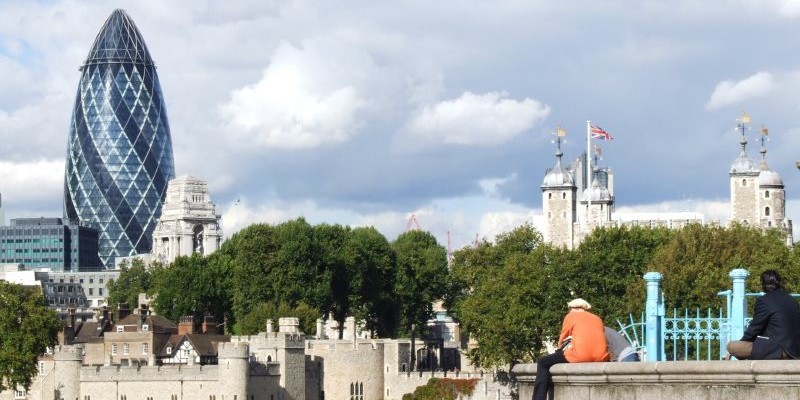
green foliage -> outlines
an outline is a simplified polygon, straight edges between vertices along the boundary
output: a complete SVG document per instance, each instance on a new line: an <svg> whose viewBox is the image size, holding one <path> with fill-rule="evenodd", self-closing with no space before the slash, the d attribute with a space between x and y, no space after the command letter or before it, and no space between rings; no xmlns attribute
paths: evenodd
<svg viewBox="0 0 800 400"><path fill-rule="evenodd" d="M453 400L471 397L474 392L478 379L461 379L439 378L431 378L426 385L420 386L415 389L413 393L403 395L402 400Z"/></svg>
<svg viewBox="0 0 800 400"><path fill-rule="evenodd" d="M677 231L666 228L621 227L595 229L575 251L570 252L570 261L565 265L562 275L568 278L571 296L584 298L593 305L592 311L604 318L606 325L616 326L616 319L631 313L638 315L641 311L645 300L642 293L635 290L643 286L642 277L648 270L652 270L651 262L656 252L663 246L671 241Z"/></svg>
<svg viewBox="0 0 800 400"><path fill-rule="evenodd" d="M477 348L470 350L469 355L474 364L488 367L518 362L533 361L537 352L543 349L545 339L558 336L560 324L570 292L562 276L562 267L565 263L565 252L542 243L541 235L530 225L523 225L508 233L498 236L495 245L485 242L473 250L477 255L469 256L470 249L463 249L456 254L453 266L454 279L462 283L471 282L469 287L462 286L463 292L455 299L452 313L461 322L463 330L480 344Z"/></svg>
<svg viewBox="0 0 800 400"><path fill-rule="evenodd" d="M291 307L284 303L276 306L272 303L261 303L237 323L235 330L237 334L246 335L252 335L265 330L267 320L272 320L277 330L279 318L286 317L295 317L299 319L300 323L300 329L305 333L309 334L314 332L316 328L316 320L320 315L320 311L302 302L295 307Z"/></svg>
<svg viewBox="0 0 800 400"><path fill-rule="evenodd" d="M351 231L345 244L345 252L348 258L348 272L350 313L358 320L366 320L366 328L380 337L390 337L397 331L398 309L393 294L395 278L395 260L393 250L386 238L373 227L366 228L356 228Z"/></svg>
<svg viewBox="0 0 800 400"><path fill-rule="evenodd" d="M135 258L129 267L125 261L121 265L121 271L118 279L109 281L107 284L108 292L108 303L114 310L119 303L126 303L131 309L139 307L138 299L139 293L151 293L153 288L152 274L147 269L143 261L139 258Z"/></svg>
<svg viewBox="0 0 800 400"><path fill-rule="evenodd" d="M652 271L659 271L663 276L663 290L669 307L716 308L724 306L724 298L716 294L731 287L731 281L727 274L734 268L743 268L748 270L750 274L747 284L748 291L756 292L761 291L758 275L766 269L774 269L780 272L787 284L789 290L800 290L800 271L792 250L784 244L783 234L776 230L764 231L754 228L735 224L726 228L715 226L691 225L677 232L672 240L657 251L648 267ZM633 291L637 294L629 298L632 307L637 304L640 310L644 301L644 285L640 283Z"/></svg>
<svg viewBox="0 0 800 400"><path fill-rule="evenodd" d="M21 286L0 281L0 392L9 389L15 389L18 385L26 388L30 386L32 377L37 373L37 364L38 356L45 352L46 348L55 344L57 334L60 324L55 312L49 309L40 290Z"/></svg>
<svg viewBox="0 0 800 400"><path fill-rule="evenodd" d="M201 321L205 315L211 315L220 323L225 320L225 316L231 312L230 291L230 267L229 258L224 254L216 253L207 258L196 253L188 257L177 257L169 267L155 266L151 269L154 290L159 294L151 301L156 312L173 321L177 321L183 316L193 316L196 321Z"/></svg>
<svg viewBox="0 0 800 400"><path fill-rule="evenodd" d="M401 234L392 245L395 252L396 262L396 271L394 289L394 293L398 302L402 326L409 333L415 334L421 332L427 320L431 319L433 315L432 305L435 301L444 299L450 286L446 252L443 246L439 245L433 235L428 232L413 230Z"/></svg>

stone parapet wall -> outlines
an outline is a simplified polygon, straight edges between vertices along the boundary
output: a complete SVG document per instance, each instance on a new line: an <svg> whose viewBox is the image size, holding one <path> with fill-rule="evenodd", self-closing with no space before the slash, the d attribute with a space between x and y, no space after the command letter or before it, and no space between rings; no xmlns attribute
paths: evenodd
<svg viewBox="0 0 800 400"><path fill-rule="evenodd" d="M555 400L575 399L600 400L703 399L741 399L745 398L779 400L800 398L800 361L696 361L629 363L589 363L559 364L551 368L555 390ZM531 398L536 364L519 364L511 371L519 382L519 398Z"/></svg>

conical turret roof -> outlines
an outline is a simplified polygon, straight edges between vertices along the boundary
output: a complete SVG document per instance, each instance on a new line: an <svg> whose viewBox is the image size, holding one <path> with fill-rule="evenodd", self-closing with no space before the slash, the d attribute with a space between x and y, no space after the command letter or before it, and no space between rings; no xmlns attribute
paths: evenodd
<svg viewBox="0 0 800 400"><path fill-rule="evenodd" d="M116 9L109 17L99 32L88 55L84 65L100 63L128 62L138 64L153 65L153 61L141 34L131 18L123 9Z"/></svg>

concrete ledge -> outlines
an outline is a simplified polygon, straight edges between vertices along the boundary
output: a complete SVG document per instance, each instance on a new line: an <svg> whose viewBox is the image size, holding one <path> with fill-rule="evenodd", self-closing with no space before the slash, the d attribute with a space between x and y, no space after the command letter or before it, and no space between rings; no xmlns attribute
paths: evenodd
<svg viewBox="0 0 800 400"><path fill-rule="evenodd" d="M784 399L800 399L800 361L777 360L773 361L691 361L635 363L589 363L559 364L551 368L556 391L556 399L588 399L593 400L634 399L638 400L672 398L709 400L739 398ZM536 369L536 364L518 364L512 369L512 373L520 383L520 399L531 398Z"/></svg>

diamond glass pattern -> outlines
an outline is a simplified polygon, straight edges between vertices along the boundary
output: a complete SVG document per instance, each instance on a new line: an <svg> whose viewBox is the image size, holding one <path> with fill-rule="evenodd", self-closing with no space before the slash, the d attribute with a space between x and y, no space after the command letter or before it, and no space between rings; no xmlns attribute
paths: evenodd
<svg viewBox="0 0 800 400"><path fill-rule="evenodd" d="M100 31L83 66L70 128L65 177L65 217L100 230L99 254L105 268L113 268L115 258L150 252L153 231L165 198L167 182L175 176L170 132L164 101L154 63L140 33L131 19L123 10L115 10Z"/></svg>

